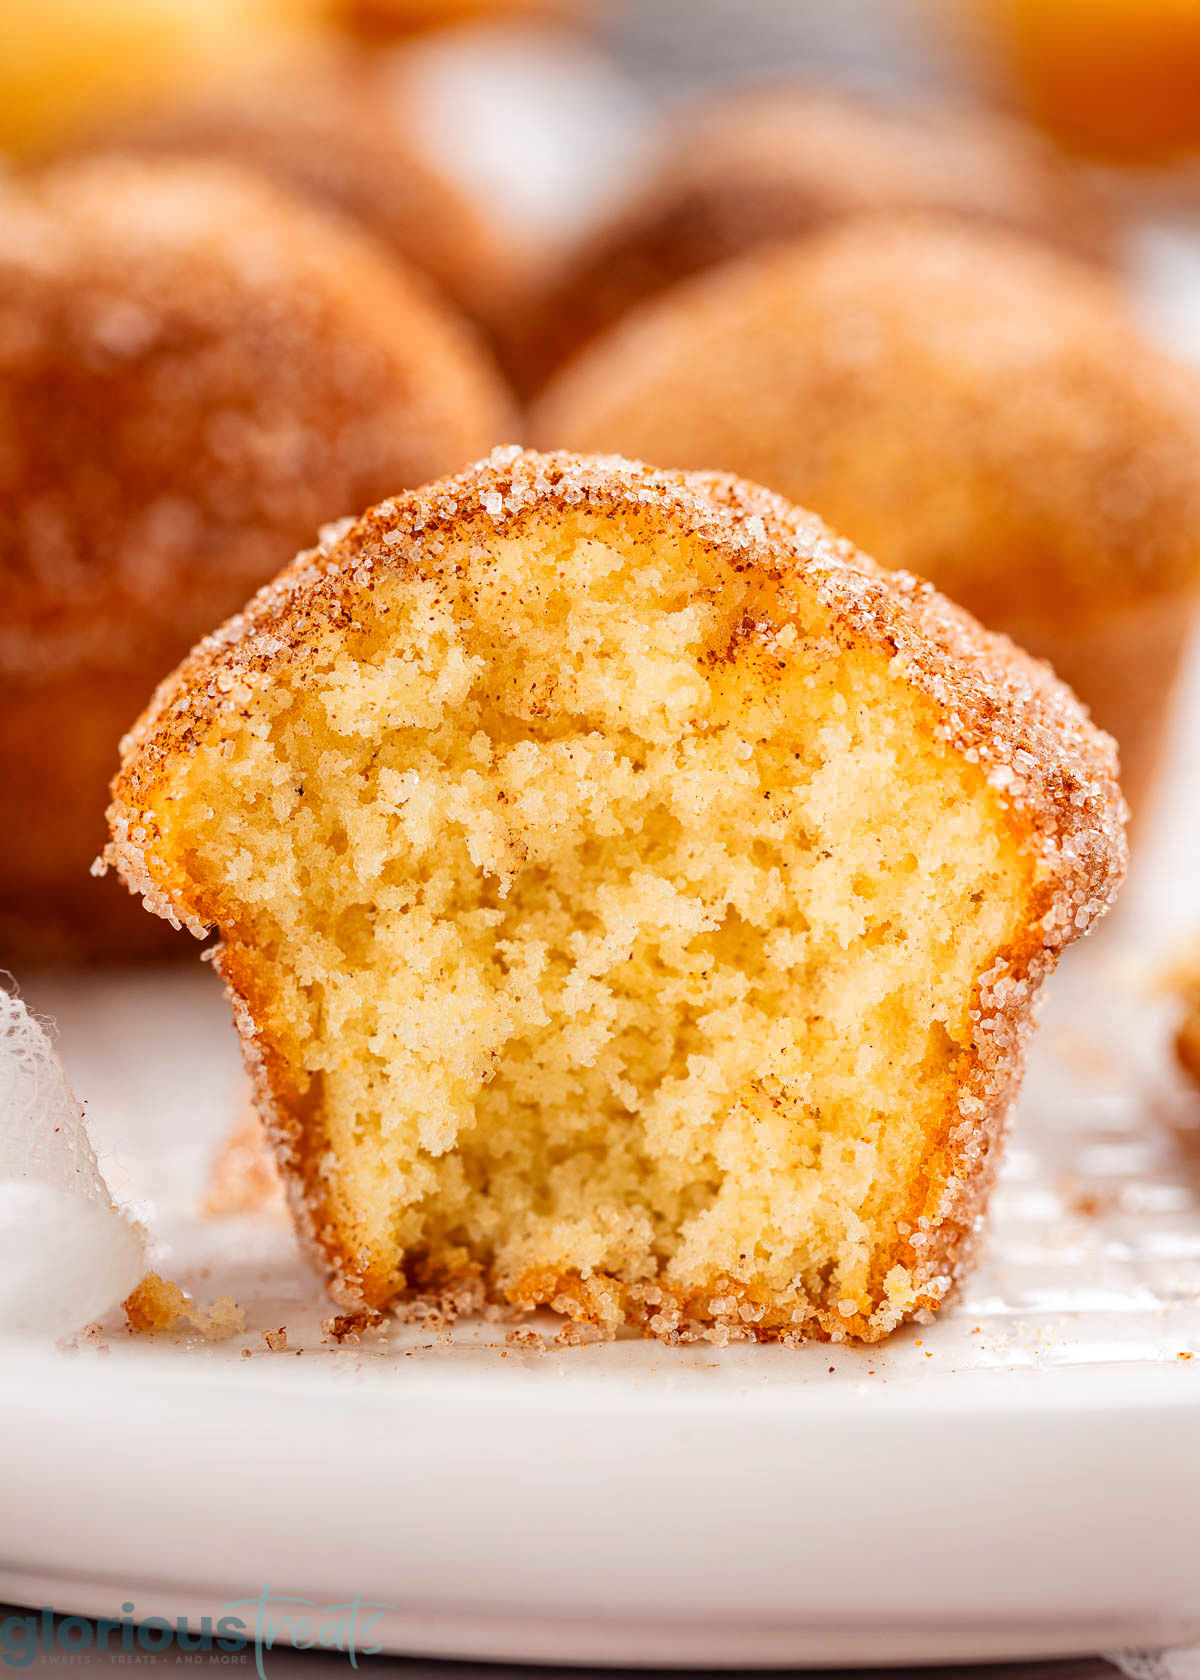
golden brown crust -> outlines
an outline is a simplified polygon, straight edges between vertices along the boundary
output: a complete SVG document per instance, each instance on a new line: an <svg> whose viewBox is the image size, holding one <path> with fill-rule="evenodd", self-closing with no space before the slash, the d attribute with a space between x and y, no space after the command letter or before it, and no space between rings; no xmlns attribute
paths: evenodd
<svg viewBox="0 0 1200 1680"><path fill-rule="evenodd" d="M437 473L513 434L512 406L472 333L357 233L224 166L111 158L68 164L0 196L0 569L5 605L0 641L0 931L6 955L120 954L146 944L143 920L87 872L103 837L101 817L117 742L165 670L311 537L322 521Z"/></svg>
<svg viewBox="0 0 1200 1680"><path fill-rule="evenodd" d="M991 635L911 575L883 573L804 512L731 476L664 473L621 459L539 455L504 449L459 476L388 501L295 562L235 619L193 651L127 738L109 817L113 837L105 856L150 909L203 931L214 909L201 890L177 874L159 850L153 801L175 765L226 719L241 715L258 687L298 660L330 624L349 623L381 573L435 568L447 537L490 539L555 510L584 510L715 545L733 568L763 590L764 611L781 583L808 595L842 645L882 651L902 681L927 698L938 739L979 766L1006 809L1015 840L1029 853L1036 900L1025 942L980 980L971 1066L912 1203L918 1308L940 1305L967 1252L1017 1075L1035 991L1060 951L1107 909L1124 869L1123 808L1112 749L1048 669ZM296 1077L260 1034L268 1003L254 951L228 926L217 961L230 989L247 1060L302 1223L343 1301L382 1305L393 1293L339 1245L323 1197ZM610 1326L613 1314L672 1340L692 1334L698 1303L621 1290L607 1281L543 1276L522 1279L504 1298L510 1306L572 1300L579 1315ZM886 1332L902 1314L844 1318L826 1313L801 1330L774 1322L748 1286L713 1280L731 1304L708 1314L706 1323L761 1339L808 1334L868 1339ZM415 1258L409 1288L450 1294L479 1285L477 1270L423 1275ZM748 616L743 631L752 639L768 628Z"/></svg>
<svg viewBox="0 0 1200 1680"><path fill-rule="evenodd" d="M779 87L725 97L702 107L684 124L640 195L568 255L511 328L510 369L523 390L535 390L583 345L643 302L684 280L762 246L814 233L842 219L881 212L927 210L1018 229L1102 265L1112 261L1113 231L1106 210L1079 175L1031 130L1000 115L944 108L892 106L794 87Z"/></svg>
<svg viewBox="0 0 1200 1680"><path fill-rule="evenodd" d="M516 280L516 259L476 205L426 158L405 129L401 95L389 86L384 65L373 56L347 54L318 60L287 78L285 85L259 77L171 107L137 123L94 135L89 148L155 156L218 159L257 171L322 208L344 216L430 279L473 318L486 323L504 308Z"/></svg>

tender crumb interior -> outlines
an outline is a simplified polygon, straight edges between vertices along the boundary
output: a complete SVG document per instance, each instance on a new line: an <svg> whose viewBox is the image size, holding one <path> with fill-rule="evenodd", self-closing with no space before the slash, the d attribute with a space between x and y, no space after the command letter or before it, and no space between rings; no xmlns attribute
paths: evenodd
<svg viewBox="0 0 1200 1680"><path fill-rule="evenodd" d="M908 1306L936 1153L956 1124L977 978L1020 931L1031 870L981 772L937 743L931 707L874 650L838 648L826 624L784 622L776 585L738 575L701 542L623 531L583 514L533 522L520 535L448 547L418 575L377 568L362 613L281 671L187 761L164 816L231 947L253 946L260 969L254 1008L292 1086L285 1099L317 1141L312 1163L342 1247L379 1301L414 1279L480 1270L495 1290L514 1299L554 1298L564 1278L659 1284L703 1315L731 1280L775 1322L802 1324L819 1303L848 1315Z"/></svg>
<svg viewBox="0 0 1200 1680"><path fill-rule="evenodd" d="M135 1333L190 1329L198 1331L207 1341L223 1341L241 1333L245 1327L245 1312L229 1295L216 1297L206 1314L178 1285L154 1272L147 1272L123 1304L129 1329Z"/></svg>

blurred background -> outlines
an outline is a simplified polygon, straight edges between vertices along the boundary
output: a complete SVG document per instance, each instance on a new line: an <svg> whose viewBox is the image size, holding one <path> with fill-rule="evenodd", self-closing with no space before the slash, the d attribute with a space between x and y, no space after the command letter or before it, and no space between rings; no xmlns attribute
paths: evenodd
<svg viewBox="0 0 1200 1680"><path fill-rule="evenodd" d="M834 6L815 0L46 0L36 8L6 0L0 8L0 144L14 156L28 158L119 119L241 77L293 75L337 44L405 60L419 85L418 116L445 160L486 190L512 165L500 209L554 210L565 224L592 207L591 194L635 168L670 102L724 82L790 74L888 94L948 93L1004 105L1026 116L1068 150L1122 171L1122 187L1187 195L1185 164L1200 144L1200 5L1194 0L841 0Z"/></svg>
<svg viewBox="0 0 1200 1680"><path fill-rule="evenodd" d="M911 566L1057 666L1121 742L1132 804L1149 790L1200 581L1200 494L1181 393L1135 342L1090 328L1094 279L1139 332L1186 363L1200 357L1200 0L297 0L0 0L0 564L10 596L0 638L0 959L15 964L167 955L169 940L113 883L90 878L120 735L176 661L330 520L512 440L638 451L639 428L559 423L573 406L541 395L582 352L678 286L760 249L878 213L917 212L1013 232L1075 264L1046 282L1058 326L1040 334L1038 282L1018 280L1008 256L976 256L993 315L1037 363L1045 392L978 445L994 478L967 525L947 508L972 463L950 463L932 430L871 484L825 486L808 461L778 462L780 425L746 449L713 437L694 460L676 415L655 463L730 467L812 505L886 564ZM906 506L895 553L878 537L871 506L902 504L911 467L929 478L925 527ZM1056 503L1032 493L1021 455L1060 460ZM994 539L997 509L1027 566L1022 599ZM963 413L996 409L1009 383L999 363L968 399ZM949 285L947 315L966 327L977 287L965 276ZM1090 392L1042 446L1059 392L1084 383ZM654 387L651 359L621 375L636 408ZM910 400L948 401L946 368ZM233 167L241 184L186 173L194 165ZM812 343L799 378L815 378L822 344Z"/></svg>
<svg viewBox="0 0 1200 1680"><path fill-rule="evenodd" d="M1195 146L1200 122L1200 8L1191 0L842 0L835 6L812 0L49 0L34 10L7 0L2 10L3 138L19 152L93 119L251 64L294 58L336 32L379 47L462 28L498 24L573 34L612 54L645 93L668 94L719 80L794 69L894 90L967 85L1021 106L1071 147L1119 161L1159 159Z"/></svg>
<svg viewBox="0 0 1200 1680"><path fill-rule="evenodd" d="M1101 1276L1128 1322L1157 1313L1153 1290L1194 1310L1200 1216L1194 1182L1145 1120L1175 1058L1200 1081L1200 943L1165 1031L1143 1029L1147 977L1200 931L1200 377L1200 0L0 0L0 965L61 1026L63 1051L120 1199L187 1261L231 1250L226 1228L187 1249L212 1162L243 1161L218 1218L259 1214L278 1188L241 1082L223 1000L190 935L148 915L115 878L92 875L121 738L171 667L331 521L513 441L629 450L661 464L734 469L807 503L888 565L909 566L1055 664L1119 741L1134 821L1134 870L1112 925L1132 929L1136 963L1089 942L1095 993L1067 1003L1032 1084L1035 1148L1018 1155L1000 1257L964 1320L1066 1302L1051 1358L1108 1360L1129 1324L1091 1311ZM1040 1244L1090 1198L1124 1225L1093 1219L1064 1286ZM776 244L793 250L789 294L753 261ZM1170 1087L1170 1127L1196 1133L1197 1098ZM1076 1168L1095 1122L1103 1195ZM889 233L894 213L935 217L936 230ZM1142 1241L1161 1272L1115 1268ZM268 1298L251 1330L280 1323Z"/></svg>

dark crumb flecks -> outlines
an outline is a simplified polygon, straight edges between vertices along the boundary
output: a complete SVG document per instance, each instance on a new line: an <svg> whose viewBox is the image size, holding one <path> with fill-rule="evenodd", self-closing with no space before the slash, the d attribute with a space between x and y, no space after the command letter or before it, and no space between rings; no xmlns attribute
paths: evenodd
<svg viewBox="0 0 1200 1680"><path fill-rule="evenodd" d="M584 1323L568 1321L557 1332L554 1338L553 1345L558 1348L563 1348L592 1345L609 1339L597 1327Z"/></svg>
<svg viewBox="0 0 1200 1680"><path fill-rule="evenodd" d="M526 1327L517 1327L508 1331L505 1338L506 1346L527 1352L542 1353L546 1352L546 1342L538 1332Z"/></svg>
<svg viewBox="0 0 1200 1680"><path fill-rule="evenodd" d="M322 1335L327 1339L341 1344L349 1340L356 1342L363 1331L378 1328L384 1321L384 1314L367 1306L332 1316L321 1320Z"/></svg>

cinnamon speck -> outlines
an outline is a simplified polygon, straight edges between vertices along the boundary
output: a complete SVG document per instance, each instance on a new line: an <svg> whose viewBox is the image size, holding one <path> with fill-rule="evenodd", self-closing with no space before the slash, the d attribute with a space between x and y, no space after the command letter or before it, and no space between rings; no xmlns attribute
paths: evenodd
<svg viewBox="0 0 1200 1680"><path fill-rule="evenodd" d="M546 1344L542 1336L535 1330L524 1327L516 1327L507 1332L505 1340L508 1347L527 1352L542 1353L546 1352Z"/></svg>

